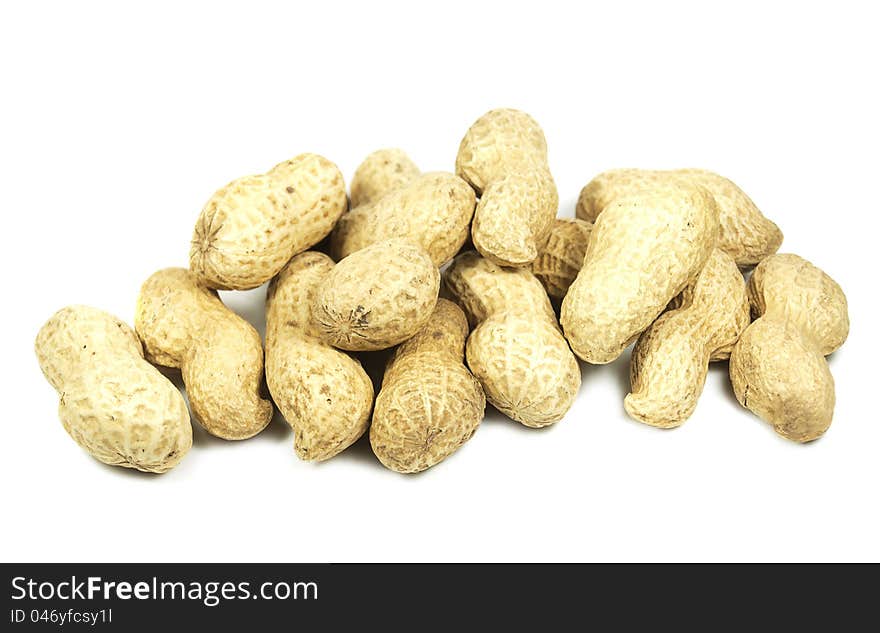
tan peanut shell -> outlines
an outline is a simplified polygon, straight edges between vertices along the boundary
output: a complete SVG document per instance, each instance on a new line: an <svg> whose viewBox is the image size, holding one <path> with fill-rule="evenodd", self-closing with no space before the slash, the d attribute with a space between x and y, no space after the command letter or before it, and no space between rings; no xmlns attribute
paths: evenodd
<svg viewBox="0 0 880 633"><path fill-rule="evenodd" d="M528 268L540 280L551 299L562 299L577 276L583 264L586 251L593 224L582 220L569 218L558 218L553 221L548 241Z"/></svg>
<svg viewBox="0 0 880 633"><path fill-rule="evenodd" d="M330 253L338 260L379 241L391 238L405 238L422 247L430 256L435 265L440 266L450 261L467 240L476 202L474 191L468 184L453 174L439 172L413 175L410 169L400 166L412 164L400 150L380 150L368 156L358 169L352 182L352 192L358 192L357 199L367 198L370 202L361 204L342 216L331 234ZM366 183L367 179L375 179L376 183Z"/></svg>
<svg viewBox="0 0 880 633"><path fill-rule="evenodd" d="M481 386L464 364L464 348L469 329L465 315L457 305L445 299L439 299L428 324L414 336L399 346L386 369L381 389L377 397L370 430L370 440L374 453L385 466L400 473L420 472L440 462L458 449L474 434L484 415L485 397Z"/></svg>
<svg viewBox="0 0 880 633"><path fill-rule="evenodd" d="M733 258L716 247L695 282L689 285L673 303L673 308L660 316L637 340L631 358L631 376L632 392L625 397L624 406L630 417L644 423L661 428L671 428L681 425L693 412L704 386L710 361L729 359L731 349L750 322L749 306L744 279Z"/></svg>
<svg viewBox="0 0 880 633"><path fill-rule="evenodd" d="M388 148L375 151L369 155L364 160L357 168L350 184L351 192L351 206L354 208L373 203L395 190L404 188L421 175L419 168L402 149L394 148Z"/></svg>
<svg viewBox="0 0 880 633"><path fill-rule="evenodd" d="M778 254L763 260L755 269L748 285L748 293L755 321L746 329L733 349L730 360L730 375L735 394L741 404L772 425L778 434L795 441L806 442L819 438L831 424L835 401L834 382L824 357L840 347L849 335L849 321L846 298L840 286L824 272L795 254Z"/></svg>
<svg viewBox="0 0 880 633"><path fill-rule="evenodd" d="M146 472L164 473L179 463L192 446L192 429L186 404L179 390L144 358L140 340L128 325L106 312L86 306L70 306L56 312L41 329L36 339L35 350L43 374L60 395L59 416L64 428L77 443L96 459L106 464L131 468Z"/></svg>
<svg viewBox="0 0 880 633"><path fill-rule="evenodd" d="M269 284L266 307L266 377L269 390L276 405L294 432L294 449L299 459L321 461L333 457L359 439L368 428L373 399L373 385L358 361L322 341L311 320L310 307L318 288L335 264L324 254L310 251L295 256Z"/></svg>
<svg viewBox="0 0 880 633"><path fill-rule="evenodd" d="M820 269L798 255L790 254L776 254L755 268L747 286L753 317L757 319L764 316L783 316L814 341L823 357L831 354L842 346L849 333L848 302L839 284Z"/></svg>
<svg viewBox="0 0 880 633"><path fill-rule="evenodd" d="M439 292L440 276L438 268L424 250L405 239L395 238L376 243L352 254L340 261L324 279L311 304L311 313L318 332L325 341L337 348L353 351L365 351L385 349L398 344L411 337L426 324L436 304Z"/></svg>
<svg viewBox="0 0 880 633"><path fill-rule="evenodd" d="M264 174L239 178L216 192L203 209L196 224L190 249L190 268L204 285L218 289L252 289L268 281L296 254L309 248L327 236L348 205L342 173L331 161L314 154L302 154L276 166Z"/></svg>
<svg viewBox="0 0 880 633"><path fill-rule="evenodd" d="M457 256L446 272L445 281L450 292L465 312L470 323L476 327L467 340L466 353L468 365L483 387L488 400L504 414L529 427L543 427L560 420L570 408L580 387L581 375L577 361L559 330L550 301L539 280L526 269L504 268L472 251Z"/></svg>
<svg viewBox="0 0 880 633"><path fill-rule="evenodd" d="M246 439L260 432L271 420L273 409L271 403L261 397L260 390L263 374L263 351L260 336L252 326L225 306L214 291L201 284L190 271L180 268L166 268L155 273L142 285L136 308L135 329L143 342L147 358L152 362L167 367L180 368L193 414L209 433L228 440Z"/></svg>
<svg viewBox="0 0 880 633"><path fill-rule="evenodd" d="M456 160L456 174L472 185L480 197L474 216L471 232L475 248L485 257L501 265L521 267L532 263L545 243L558 207L558 192L548 166L546 140L538 123L526 113L511 109L495 109L481 116L470 128L461 141Z"/></svg>
<svg viewBox="0 0 880 633"><path fill-rule="evenodd" d="M778 227L764 216L751 199L733 182L711 171L696 169L662 170L616 169L601 173L584 187L580 194L576 210L577 217L594 223L601 211L617 198L631 194L636 191L671 181L681 181L704 187L713 195L719 207L720 223L719 248L732 256L739 266L751 266L777 251L784 237Z"/></svg>
<svg viewBox="0 0 880 633"><path fill-rule="evenodd" d="M583 266L561 304L561 323L571 348L581 358L593 364L608 363L618 358L630 343L654 321L672 299L699 274L716 244L718 232L718 207L713 197L704 188L680 183L663 183L634 194L616 199L598 217L591 234Z"/></svg>

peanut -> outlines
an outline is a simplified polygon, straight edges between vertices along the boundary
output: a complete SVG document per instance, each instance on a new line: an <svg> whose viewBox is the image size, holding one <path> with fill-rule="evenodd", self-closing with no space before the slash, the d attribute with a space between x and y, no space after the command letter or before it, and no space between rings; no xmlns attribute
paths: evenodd
<svg viewBox="0 0 880 633"><path fill-rule="evenodd" d="M351 192L351 207L355 208L376 202L386 195L396 190L404 188L421 175L419 168L402 149L390 148L375 151L366 158L358 167L350 184Z"/></svg>
<svg viewBox="0 0 880 633"><path fill-rule="evenodd" d="M469 185L455 175L441 172L421 174L401 150L380 150L368 156L358 169L352 181L352 199L360 201L366 198L371 202L362 203L341 217L331 235L331 254L337 260L374 243L391 238L405 238L422 247L430 256L435 265L440 266L452 259L467 239L475 205L475 194Z"/></svg>
<svg viewBox="0 0 880 633"><path fill-rule="evenodd" d="M125 323L104 311L85 306L70 306L56 312L41 329L36 339L35 350L43 374L60 395L59 416L64 428L77 443L96 459L107 464L156 473L164 473L179 463L192 446L192 429L186 404L178 389L164 376L144 359L141 343L134 331Z"/></svg>
<svg viewBox="0 0 880 633"><path fill-rule="evenodd" d="M588 183L581 192L577 205L576 216L594 223L600 212L618 197L625 196L644 188L671 181L685 182L704 187L712 194L718 204L720 221L719 248L732 256L739 266L751 266L777 251L784 237L778 227L764 216L751 199L733 182L713 172L697 169L659 170L617 169L604 172Z"/></svg>
<svg viewBox="0 0 880 633"><path fill-rule="evenodd" d="M458 449L474 434L484 415L485 399L482 387L464 365L464 351L468 330L467 318L457 305L440 298L427 325L414 336L399 346L385 372L381 389L377 398L370 433L370 440L375 454L386 467L401 473L420 472L440 462Z"/></svg>
<svg viewBox="0 0 880 633"><path fill-rule="evenodd" d="M273 412L272 404L261 397L260 390L263 374L263 351L260 336L252 326L225 306L214 291L201 284L190 271L180 268L168 268L155 273L142 285L136 308L135 329L143 342L147 357L151 362L167 367L180 368L193 414L209 433L228 440L245 439L257 434L270 422Z"/></svg>
<svg viewBox="0 0 880 633"><path fill-rule="evenodd" d="M843 344L849 332L849 321L846 298L840 286L824 272L799 256L791 254L778 254L763 260L755 269L747 287L754 321L746 330L733 349L730 360L730 375L735 394L741 404L772 425L777 433L788 439L800 442L809 442L823 435L831 424L835 402L834 383L825 358Z"/></svg>
<svg viewBox="0 0 880 633"><path fill-rule="evenodd" d="M618 358L630 343L655 320L673 298L695 279L704 266L716 243L718 232L718 209L715 200L704 188L680 183L664 183L615 200L598 217L592 231L582 269L561 304L561 323L569 344L579 357L593 364L608 363Z"/></svg>
<svg viewBox="0 0 880 633"><path fill-rule="evenodd" d="M672 309L661 315L637 340L631 359L631 375L632 391L625 399L625 409L632 418L653 426L668 428L679 426L693 413L707 377L709 362L728 359L733 346L749 323L749 304L742 274L731 256L716 247L697 279L673 301Z"/></svg>
<svg viewBox="0 0 880 633"><path fill-rule="evenodd" d="M553 309L540 281L526 269L504 268L472 251L468 251L457 256L446 272L445 281L450 292L465 312L469 321L475 328L468 338L466 349L467 362L473 373L483 386L487 399L504 414L527 426L538 428L560 421L571 406L581 383L580 367L558 328Z"/></svg>
<svg viewBox="0 0 880 633"><path fill-rule="evenodd" d="M347 206L344 181L338 167L328 160L315 154L303 154L277 165L264 175L240 177L215 193L201 212L194 231L190 253L190 269L205 286L217 289L252 289L268 281L296 254L309 248L327 236Z"/></svg>
<svg viewBox="0 0 880 633"><path fill-rule="evenodd" d="M522 267L532 262L547 240L558 206L558 193L548 166L546 140L540 127L534 119L526 113L510 109L497 109L486 113L473 124L462 139L456 159L456 173L473 187L480 197L472 224L472 241L480 254L500 265Z"/></svg>
<svg viewBox="0 0 880 633"><path fill-rule="evenodd" d="M294 432L294 448L299 459L321 461L334 456L355 442L367 430L373 399L373 385L358 361L322 341L311 319L310 306L319 287L333 268L333 261L322 253L306 252L295 256L270 283L266 306L266 379L273 400Z"/></svg>
<svg viewBox="0 0 880 633"><path fill-rule="evenodd" d="M424 250L405 239L395 238L376 243L356 252L341 260L324 279L311 304L311 314L321 337L334 347L352 351L364 351L384 349L394 346L411 337L425 325L430 317L438 298L440 279L439 271Z"/></svg>

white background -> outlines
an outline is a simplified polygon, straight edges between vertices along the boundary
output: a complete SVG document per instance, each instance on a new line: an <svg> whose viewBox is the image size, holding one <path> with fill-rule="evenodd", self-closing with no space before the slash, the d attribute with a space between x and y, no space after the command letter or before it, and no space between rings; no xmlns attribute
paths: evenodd
<svg viewBox="0 0 880 633"><path fill-rule="evenodd" d="M3 513L0 559L10 561L880 560L880 418L877 407L878 133L878 20L868 4L732 3L470 3L154 3L7 3L0 10L0 177L2 181L5 376L0 471ZM139 284L157 268L186 264L191 230L202 205L218 186L308 150L336 160L348 179L364 155L379 147L402 146L424 170L452 169L458 142L474 118L499 105L532 112L545 129L564 215L572 215L579 188L601 170L619 166L711 168L735 180L785 232L783 250L806 257L838 280L848 295L852 329L847 345L829 360L838 388L834 423L824 439L805 446L788 443L734 401L724 362L713 366L696 414L679 430L664 432L628 420L621 405L628 388L628 361L584 369L583 392L565 420L544 432L527 429L493 412L462 451L421 476L402 476L382 468L364 441L325 464L300 463L292 452L292 435L279 417L257 438L237 444L214 439L197 428L193 450L177 469L159 477L103 466L74 445L57 420L57 396L41 375L31 347L38 328L55 310L69 303L93 304L131 321ZM260 326L265 289L223 296L232 307Z"/></svg>

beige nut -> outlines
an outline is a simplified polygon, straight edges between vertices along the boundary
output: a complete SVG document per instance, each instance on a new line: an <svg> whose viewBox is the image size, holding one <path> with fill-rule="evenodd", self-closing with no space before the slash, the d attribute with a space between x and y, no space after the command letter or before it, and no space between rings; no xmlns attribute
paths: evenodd
<svg viewBox="0 0 880 633"><path fill-rule="evenodd" d="M131 468L146 472L163 473L177 465L192 446L192 429L185 401L177 388L144 358L141 343L133 330L126 323L103 311L85 306L70 306L56 312L41 329L36 339L35 350L43 374L60 395L59 416L64 428L77 443L95 458L106 464Z"/></svg>
<svg viewBox="0 0 880 633"><path fill-rule="evenodd" d="M456 160L456 174L472 185L480 197L474 216L471 233L475 248L485 257L501 265L520 267L532 263L547 240L558 206L558 193L548 166L546 141L542 130L535 120L526 113L511 109L496 109L485 114L472 125L461 141Z"/></svg>
<svg viewBox="0 0 880 633"><path fill-rule="evenodd" d="M222 438L232 440L246 439L260 432L271 420L273 409L271 403L261 397L260 390L263 374L263 352L260 336L252 326L225 306L214 291L202 285L190 271L180 268L167 268L154 273L142 286L138 299L135 320L135 329L143 342L147 358L152 362L168 367L180 368L193 414L208 432Z"/></svg>
<svg viewBox="0 0 880 633"><path fill-rule="evenodd" d="M806 442L819 438L831 424L835 401L834 382L824 357L839 348L846 339L849 331L849 321L846 298L840 286L824 272L797 255L779 254L768 257L757 266L748 284L748 292L755 321L746 329L733 349L730 359L730 375L735 394L741 404L772 425L778 434L795 441Z"/></svg>
<svg viewBox="0 0 880 633"><path fill-rule="evenodd" d="M367 156L357 168L350 184L351 192L351 205L353 209L374 203L389 193L405 187L420 176L421 172L417 166L402 149L394 148L388 148L375 151Z"/></svg>
<svg viewBox="0 0 880 633"><path fill-rule="evenodd" d="M583 267L562 302L560 319L568 342L579 357L593 364L609 363L619 357L630 343L654 321L674 297L693 281L702 269L716 244L719 226L717 205L713 197L703 188L682 183L662 183L629 196L617 198L598 217L591 234Z"/></svg>
<svg viewBox="0 0 880 633"><path fill-rule="evenodd" d="M368 200L342 216L331 234L330 253L338 260L379 241L391 238L405 238L422 247L430 256L435 265L441 266L451 260L467 239L476 201L474 192L469 185L455 175L441 172L420 174L401 150L380 150L368 156L358 169L352 182L352 200Z"/></svg>
<svg viewBox="0 0 880 633"><path fill-rule="evenodd" d="M345 187L341 172L331 161L314 154L303 154L277 165L264 175L241 177L216 192L203 209L196 224L190 249L190 269L205 286L218 289L251 289L269 281L294 255L309 248L327 236L347 206Z"/></svg>
<svg viewBox="0 0 880 633"><path fill-rule="evenodd" d="M448 300L440 299L427 325L414 336L399 346L386 370L376 404L370 429L370 440L375 454L386 467L401 473L420 472L440 462L457 450L474 434L484 415L485 397L481 386L464 364L464 351L468 330L466 317L459 307Z"/></svg>
<svg viewBox="0 0 880 633"><path fill-rule="evenodd" d="M551 299L562 299L577 276L583 264L586 251L593 224L582 220L569 218L556 218L552 224L549 239L529 268L536 277L540 280Z"/></svg>
<svg viewBox="0 0 880 633"><path fill-rule="evenodd" d="M745 281L732 256L716 248L698 277L674 300L670 310L661 315L638 339L632 353L631 366L632 392L626 396L624 403L627 413L634 419L656 427L671 428L679 426L693 413L704 386L710 362L727 359L733 346L750 321Z"/></svg>
<svg viewBox="0 0 880 633"><path fill-rule="evenodd" d="M324 279L311 304L311 314L322 339L337 348L353 351L364 351L384 349L394 346L411 337L425 325L430 317L438 298L440 279L439 270L424 250L405 239L395 238L376 243L352 254L340 261Z"/></svg>
<svg viewBox="0 0 880 633"><path fill-rule="evenodd" d="M333 268L333 261L324 254L310 251L295 256L272 281L268 290L266 308L266 380L274 402L294 432L294 449L299 459L321 461L334 456L355 442L366 431L373 402L373 385L357 360L323 342L319 337L311 318L310 307L318 288Z"/></svg>
<svg viewBox="0 0 880 633"><path fill-rule="evenodd" d="M732 256L739 266L751 266L777 251L784 237L778 227L764 216L751 199L733 182L713 172L697 169L660 170L616 169L601 173L584 187L580 194L576 211L577 217L594 223L601 211L617 198L628 195L643 188L670 181L682 181L704 187L712 194L718 204L720 221L719 248Z"/></svg>
<svg viewBox="0 0 880 633"><path fill-rule="evenodd" d="M840 286L828 275L805 259L793 254L778 254L769 258L755 269L749 281L748 291L753 317L757 319L764 316L782 316L815 342L820 353L825 357L843 346L849 332L849 321L847 300Z"/></svg>
<svg viewBox="0 0 880 633"><path fill-rule="evenodd" d="M467 341L466 354L468 365L483 387L489 401L506 415L529 427L543 427L562 419L573 403L581 383L580 367L558 328L552 306L541 284L533 274L525 269L504 268L470 250L458 255L446 272L445 281L450 292L465 312L471 324L476 326Z"/></svg>

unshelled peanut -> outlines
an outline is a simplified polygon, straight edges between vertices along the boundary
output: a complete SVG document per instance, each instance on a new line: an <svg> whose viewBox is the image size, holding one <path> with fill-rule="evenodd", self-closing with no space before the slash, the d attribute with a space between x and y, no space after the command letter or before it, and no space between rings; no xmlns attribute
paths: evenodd
<svg viewBox="0 0 880 633"><path fill-rule="evenodd" d="M445 281L450 292L464 310L474 328L467 341L466 354L468 365L483 387L488 400L504 414L529 427L543 427L562 419L573 403L581 383L580 367L559 330L552 306L542 285L532 273L523 268L504 268L470 250L457 256L446 272Z"/></svg>
<svg viewBox="0 0 880 633"><path fill-rule="evenodd" d="M352 254L340 261L324 279L311 304L312 317L322 338L335 347L352 351L365 351L385 349L401 343L412 336L426 324L436 304L440 282L439 270L425 251L408 240L396 238L376 243Z"/></svg>
<svg viewBox="0 0 880 633"><path fill-rule="evenodd" d="M368 428L373 398L373 385L358 361L322 341L311 318L310 307L318 288L333 268L333 261L324 254L310 251L295 256L272 281L267 294L266 311L266 379L273 400L294 432L294 446L297 456L304 460L322 461L336 455L357 440Z"/></svg>
<svg viewBox="0 0 880 633"><path fill-rule="evenodd" d="M846 298L840 286L827 274L799 256L791 254L779 254L767 258L758 265L749 281L748 292L753 316L757 318L744 332L734 347L730 359L730 375L735 394L741 404L772 425L779 435L798 442L812 441L825 433L832 421L835 399L834 382L825 358L843 344L849 332L849 318Z"/></svg>
<svg viewBox="0 0 880 633"><path fill-rule="evenodd" d="M456 159L456 173L473 186L480 198L474 216L471 233L474 246L485 257L501 265L521 267L532 263L545 243L558 207L558 192L548 166L546 141L542 130L535 120L526 113L511 109L497 109L484 114L468 130L461 142Z"/></svg>
<svg viewBox="0 0 880 633"><path fill-rule="evenodd" d="M598 217L593 227L582 268L562 302L560 320L568 342L579 357L593 364L609 363L619 357L629 344L655 320L671 300L696 278L715 247L719 228L717 204L709 192L701 187L679 183L663 183L615 200Z"/></svg>
<svg viewBox="0 0 880 633"><path fill-rule="evenodd" d="M214 291L201 284L190 271L180 268L168 268L156 272L142 285L135 314L135 329L143 342L147 358L152 362L168 367L180 368L193 414L209 433L228 440L246 439L259 433L271 420L274 408L260 393L263 374L263 351L260 336L251 325L224 305Z"/></svg>
<svg viewBox="0 0 880 633"><path fill-rule="evenodd" d="M386 467L401 473L420 472L438 463L460 448L475 432L484 415L485 397L481 386L464 364L464 348L469 329L465 315L457 305L445 299L440 299L427 325L414 336L398 347L385 372L381 389L377 397L370 430L370 440L375 454Z"/></svg>
<svg viewBox="0 0 880 633"><path fill-rule="evenodd" d="M56 312L40 330L35 343L35 351L44 375L60 396L58 412L63 426L73 439L92 456L103 463L156 473L166 472L180 462L192 446L192 429L186 404L179 390L154 367L144 359L142 345L134 331L121 320L101 310L85 306L70 306Z"/></svg>
<svg viewBox="0 0 880 633"><path fill-rule="evenodd" d="M673 301L672 308L660 316L637 340L631 358L631 392L624 401L626 411L632 418L653 426L671 428L681 425L694 411L706 380L709 362L729 358L731 349L749 323L749 306L744 278L732 257L717 247L695 280Z"/></svg>
<svg viewBox="0 0 880 633"><path fill-rule="evenodd" d="M352 200L366 200L341 217L331 235L330 252L338 260L377 242L392 238L404 238L421 247L428 253L435 265L440 266L451 260L467 239L475 205L475 193L469 185L453 174L440 172L421 174L400 150L388 149L375 152L366 158L356 172L352 182Z"/></svg>
<svg viewBox="0 0 880 633"><path fill-rule="evenodd" d="M294 255L311 247L328 235L347 206L345 187L341 172L332 162L315 154L303 154L279 164L264 174L239 178L217 191L202 210L195 227L191 243L190 268L202 284L215 289L251 289L269 281Z"/></svg>
<svg viewBox="0 0 880 633"><path fill-rule="evenodd" d="M739 266L751 266L777 251L784 237L778 227L764 216L751 199L733 182L711 171L696 169L660 170L616 169L601 173L582 189L577 205L576 213L578 218L594 222L603 209L616 199L659 184L677 181L702 186L712 194L719 208L720 230L718 247L734 258Z"/></svg>

